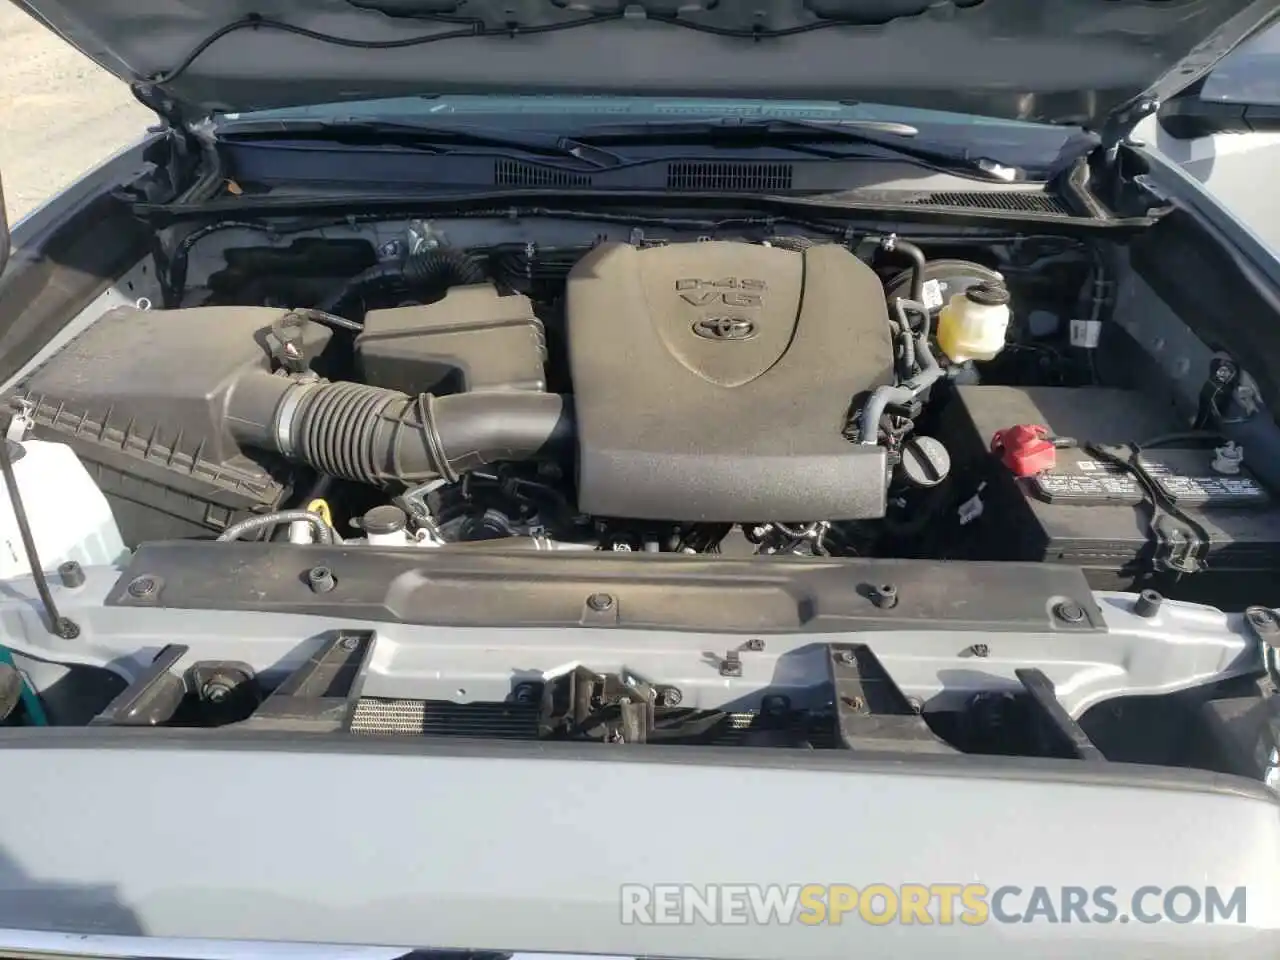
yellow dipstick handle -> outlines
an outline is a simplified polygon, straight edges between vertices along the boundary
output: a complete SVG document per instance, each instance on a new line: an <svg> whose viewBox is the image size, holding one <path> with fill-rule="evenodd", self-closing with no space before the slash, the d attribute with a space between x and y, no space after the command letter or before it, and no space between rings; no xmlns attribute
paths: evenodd
<svg viewBox="0 0 1280 960"><path fill-rule="evenodd" d="M328 502L320 497L309 502L306 507L307 512L316 513L328 526L333 527L331 511Z"/></svg>

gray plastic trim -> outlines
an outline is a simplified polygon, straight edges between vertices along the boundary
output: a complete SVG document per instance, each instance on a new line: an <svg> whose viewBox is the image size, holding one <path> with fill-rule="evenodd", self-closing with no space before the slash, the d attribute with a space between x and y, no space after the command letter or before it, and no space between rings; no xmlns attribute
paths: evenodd
<svg viewBox="0 0 1280 960"><path fill-rule="evenodd" d="M712 709L729 705L748 710L766 693L787 693L799 705L823 692L827 676L825 644L848 642L850 633L778 633L763 635L763 650L743 650L743 635L685 631L604 629L594 626L559 628L454 627L362 620L356 607L350 616L106 606L104 600L118 582L116 570L90 567L85 585L74 589L51 583L59 608L81 626L81 636L70 642L49 636L30 579L8 581L0 601L0 630L15 653L34 662L73 663L105 667L132 681L164 646L178 638L191 649L178 668L206 659L243 661L269 677L279 677L301 665L335 629L373 629L378 638L364 690L366 696L444 699L460 701L503 699L517 683L566 671L580 663L598 671L630 671L653 682L681 687L684 706ZM1095 704L1116 696L1167 693L1230 677L1254 674L1261 668L1260 651L1242 616L1202 606L1166 600L1154 618L1136 616L1133 595L1101 593L1094 595L1106 621L1105 630L1075 631L894 628L861 627L856 639L870 646L904 692L939 707L952 706L976 691L1022 689L1014 671L1032 664L1045 672L1067 712L1077 718ZM718 659L730 650L741 650L742 677L721 677ZM985 643L989 655L975 658L971 646Z"/></svg>

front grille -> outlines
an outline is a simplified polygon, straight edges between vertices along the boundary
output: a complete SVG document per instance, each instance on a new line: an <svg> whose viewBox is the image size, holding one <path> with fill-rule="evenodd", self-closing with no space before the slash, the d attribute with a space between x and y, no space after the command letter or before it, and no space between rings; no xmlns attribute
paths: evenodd
<svg viewBox="0 0 1280 960"><path fill-rule="evenodd" d="M668 165L667 183L668 189L690 191L732 191L755 192L785 191L791 189L793 168L789 163L676 161Z"/></svg>
<svg viewBox="0 0 1280 960"><path fill-rule="evenodd" d="M503 158L498 158L494 164L493 181L495 185L505 186L554 187L589 187L593 180L589 174L547 167Z"/></svg>
<svg viewBox="0 0 1280 960"><path fill-rule="evenodd" d="M365 697L359 701L351 723L351 733L370 735L416 735L461 736L497 739L537 739L539 706L535 704L497 703L480 702L470 703L374 698Z"/></svg>
<svg viewBox="0 0 1280 960"><path fill-rule="evenodd" d="M993 191L989 192L937 192L913 198L907 202L911 205L925 205L1013 212L1030 212L1052 215L1071 216L1073 211L1060 199L1049 194Z"/></svg>

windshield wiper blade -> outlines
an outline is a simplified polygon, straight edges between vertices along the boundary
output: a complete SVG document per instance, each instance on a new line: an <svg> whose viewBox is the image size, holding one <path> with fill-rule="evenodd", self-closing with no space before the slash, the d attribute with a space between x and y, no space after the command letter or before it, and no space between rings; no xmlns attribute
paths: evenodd
<svg viewBox="0 0 1280 960"><path fill-rule="evenodd" d="M701 119L660 120L594 126L579 131L580 136L611 133L644 135L651 133L658 136L668 132L676 135L703 132L712 133L738 130L766 135L776 134L780 136L790 132L801 135L811 132L837 139L847 138L861 141L865 137L877 134L900 138L913 138L920 134L919 128L907 123L896 121L848 118L825 120L807 118L726 116Z"/></svg>
<svg viewBox="0 0 1280 960"><path fill-rule="evenodd" d="M598 169L617 167L627 161L611 151L557 134L546 134L535 131L513 131L471 126L431 125L371 118L281 118L224 120L216 126L216 137L226 140L253 140L283 137L315 139L344 143L400 145L444 153L457 146L477 146L519 150L523 152L560 159L569 158Z"/></svg>
<svg viewBox="0 0 1280 960"><path fill-rule="evenodd" d="M584 142L618 142L660 144L668 140L681 141L785 144L827 142L849 143L877 148L930 165L990 179L1009 181L1018 179L1021 172L964 148L955 148L933 142L912 142L920 133L918 128L904 122L866 119L819 120L800 118L762 118L725 117L700 120L655 121L595 126L575 131L575 137Z"/></svg>

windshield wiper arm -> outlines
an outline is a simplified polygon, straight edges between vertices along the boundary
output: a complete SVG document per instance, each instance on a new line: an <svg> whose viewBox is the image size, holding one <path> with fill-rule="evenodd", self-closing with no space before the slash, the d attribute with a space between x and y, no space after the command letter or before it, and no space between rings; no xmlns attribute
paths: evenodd
<svg viewBox="0 0 1280 960"><path fill-rule="evenodd" d="M533 131L513 131L471 126L437 126L372 118L282 118L278 119L239 119L221 121L215 135L224 140L253 140L283 137L315 139L346 143L401 145L447 154L450 146L478 146L513 149L544 156L573 159L592 167L603 169L620 166L626 159L602 148L556 134L546 134Z"/></svg>
<svg viewBox="0 0 1280 960"><path fill-rule="evenodd" d="M930 165L996 180L1008 181L1018 179L1019 171L964 148L954 148L932 142L910 142L921 133L918 128L904 122L862 119L819 120L799 118L759 118L726 117L701 120L657 121L587 127L574 133L583 142L621 142L659 144L668 140L689 142L790 143L841 142L874 147Z"/></svg>

